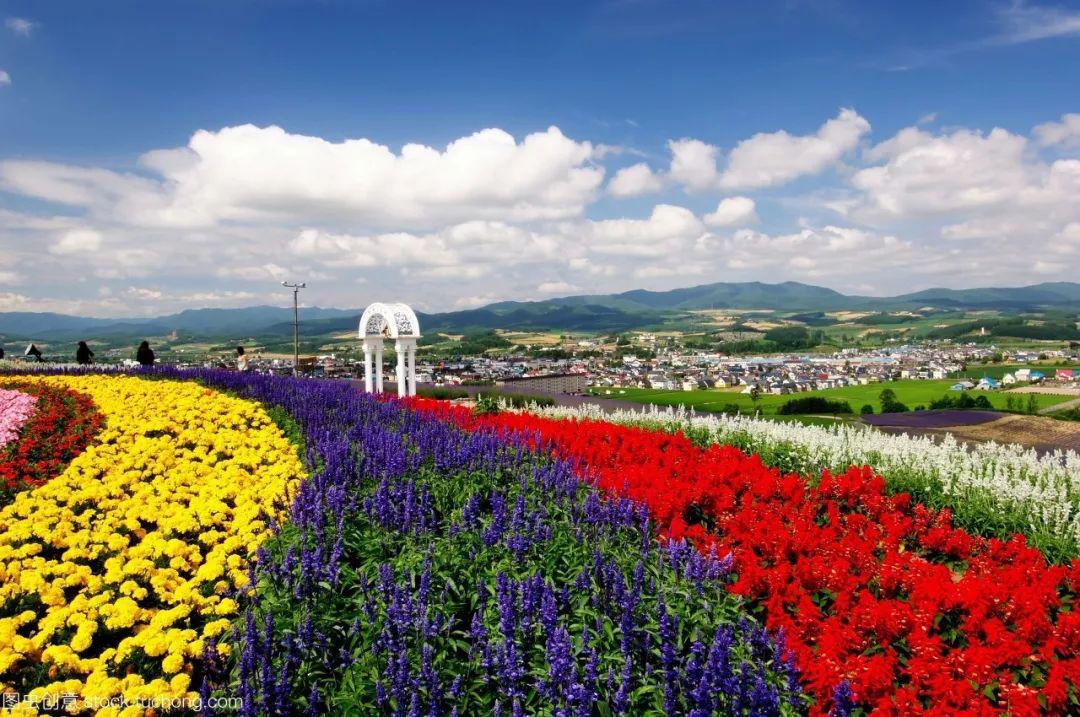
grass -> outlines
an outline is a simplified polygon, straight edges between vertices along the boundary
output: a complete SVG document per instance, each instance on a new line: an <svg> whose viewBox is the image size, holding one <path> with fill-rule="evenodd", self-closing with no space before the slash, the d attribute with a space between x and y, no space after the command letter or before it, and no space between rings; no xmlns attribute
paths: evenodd
<svg viewBox="0 0 1080 717"><path fill-rule="evenodd" d="M686 391L673 391L654 389L611 389L611 395L603 392L609 389L595 389L595 395L629 401L667 406L683 405L700 411L723 412L726 406L733 404L738 406L742 412L749 413L759 410L764 417L775 417L779 407L792 398L810 396L816 396L847 401L856 412L865 404L870 404L876 413L881 411L879 395L886 388L893 389L899 401L911 408L929 403L946 395L954 380L902 380L897 381L822 390L786 395L762 394L756 406L748 394L740 393L741 389L721 389ZM1005 409L1007 394L1000 392L970 391L973 396L985 395L996 409ZM1068 401L1076 397L1038 394L1036 398L1040 409ZM1026 406L1028 395L1021 395Z"/></svg>

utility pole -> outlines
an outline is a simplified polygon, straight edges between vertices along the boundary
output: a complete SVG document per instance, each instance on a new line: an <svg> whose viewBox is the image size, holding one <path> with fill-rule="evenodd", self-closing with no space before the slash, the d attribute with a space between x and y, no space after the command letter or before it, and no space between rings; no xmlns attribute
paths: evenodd
<svg viewBox="0 0 1080 717"><path fill-rule="evenodd" d="M293 375L298 376L298 340L299 336L298 331L299 322L298 317L298 293L300 289L306 288L306 282L295 283L291 283L283 281L282 286L292 289L293 293L294 305L294 354Z"/></svg>

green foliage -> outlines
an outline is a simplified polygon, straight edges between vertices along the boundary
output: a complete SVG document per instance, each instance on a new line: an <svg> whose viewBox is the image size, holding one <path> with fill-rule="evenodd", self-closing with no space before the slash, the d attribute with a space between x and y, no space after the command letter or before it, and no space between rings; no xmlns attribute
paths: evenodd
<svg viewBox="0 0 1080 717"><path fill-rule="evenodd" d="M437 386L435 387L419 387L417 390L417 395L426 398L441 400L451 400L468 398L469 392L461 388Z"/></svg>
<svg viewBox="0 0 1080 717"><path fill-rule="evenodd" d="M478 395L475 406L473 410L475 414L479 415L496 414L501 411L498 396L494 395Z"/></svg>
<svg viewBox="0 0 1080 717"><path fill-rule="evenodd" d="M781 326L768 330L765 334L765 339L773 343L777 350L781 351L811 348L822 343L824 335L820 330L810 331L802 326Z"/></svg>
<svg viewBox="0 0 1080 717"><path fill-rule="evenodd" d="M776 411L780 415L815 414L851 414L852 410L849 402L833 400L818 396L805 396L787 401Z"/></svg>
<svg viewBox="0 0 1080 717"><path fill-rule="evenodd" d="M870 415L874 413L874 407L870 404L864 404L859 411L861 415Z"/></svg>
<svg viewBox="0 0 1080 717"><path fill-rule="evenodd" d="M930 403L929 408L933 410L940 409L973 410L992 410L993 407L986 395L981 394L974 398L968 393L962 392L955 395L945 395L940 398Z"/></svg>
<svg viewBox="0 0 1080 717"><path fill-rule="evenodd" d="M1040 323L1029 323L1020 317L1006 317L1004 318L992 318L961 322L947 326L932 328L923 334L925 338L938 339L966 337L972 340L988 340L994 337L1007 337L1040 340L1053 340L1080 339L1080 330L1074 325L1059 321L1044 321ZM983 329L987 331L985 335L980 335ZM967 337L968 333L975 336Z"/></svg>
<svg viewBox="0 0 1080 717"><path fill-rule="evenodd" d="M590 601L591 592L574 588L581 575L594 575L596 554L612 561L614 572L641 592L637 610L643 634L652 635L651 661L660 665L658 612L661 599L675 618L679 645L711 636L719 626L736 625L745 614L741 598L729 592L723 580L705 581L700 587L656 557L656 541L648 541L648 552L643 552L641 531L631 528L614 529L582 520L587 488L556 502L522 477L542 465L540 458L528 457L521 469L475 470L446 474L427 461L410 476L420 490L429 491L438 526L427 534L404 533L383 527L361 510L351 515L343 526L343 571L338 585L328 585L311 602L305 603L267 578L259 586L260 611L271 614L276 631L295 635L309 619L316 630L335 637L334 649L349 653L353 664L341 671L327 671L320 657L301 664L296 694L305 696L314 684L326 701L326 714L363 715L384 713L377 705L376 687L389 657L409 660L418 672L423 657L421 643L430 646L439 675L462 677L462 691L457 706L461 715L492 715L499 688L480 679L476 662L484 657L470 650L472 626L479 625L495 638L501 634L496 586L499 574L517 582L537 575L567 596L557 616L577 642L584 631L599 656L598 674L622 674L621 629L612 612ZM388 607L380 598L371 615L364 612L364 595L370 591L378 594L383 575L413 593L427 571L432 599L423 609L441 626L430 636L401 636L409 651L399 655L379 655L374 648L388 622ZM488 545L482 537L493 521L489 510L482 512L477 526L463 522L464 507L474 495L487 505L496 494L513 507L521 497L525 515L542 514L553 529L550 537L515 555L504 540ZM663 671L634 673L635 688L630 697L630 714L663 714ZM521 636L524 684L544 678L550 668L536 615L531 630ZM295 529L289 526L268 548L278 558L301 540ZM522 697L524 714L551 714L537 691L527 687ZM751 646L738 639L734 655L739 660L751 657ZM357 499L371 495L376 485L370 480L358 484ZM785 702L780 708L783 716L805 712L805 703L797 707ZM763 674L771 684L781 687L781 676L771 669ZM603 701L595 715L612 715L611 702Z"/></svg>
<svg viewBox="0 0 1080 717"><path fill-rule="evenodd" d="M908 412L908 407L897 399L895 392L892 389L886 388L879 395L879 400L882 406L881 413L899 413Z"/></svg>

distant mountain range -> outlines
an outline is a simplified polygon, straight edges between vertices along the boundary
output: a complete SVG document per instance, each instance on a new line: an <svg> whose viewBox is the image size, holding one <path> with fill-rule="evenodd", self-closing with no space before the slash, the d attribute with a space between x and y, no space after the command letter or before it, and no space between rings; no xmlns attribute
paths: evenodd
<svg viewBox="0 0 1080 717"><path fill-rule="evenodd" d="M418 315L425 332L461 332L484 329L614 331L661 325L678 313L706 309L764 309L788 312L835 311L839 310L892 311L927 308L948 309L992 309L1014 311L1049 309L1080 311L1080 283L1060 282L1010 288L932 289L891 297L849 296L827 288L794 282L778 283L744 282L709 284L667 291L634 290L616 294L571 296L531 302L505 301L470 310ZM0 336L7 339L50 340L160 336L176 332L200 337L231 338L290 335L292 328L292 308L260 306L234 309L196 309L154 318L107 319L78 317L52 313L14 312L0 313ZM303 308L301 331L308 336L356 329L362 309Z"/></svg>

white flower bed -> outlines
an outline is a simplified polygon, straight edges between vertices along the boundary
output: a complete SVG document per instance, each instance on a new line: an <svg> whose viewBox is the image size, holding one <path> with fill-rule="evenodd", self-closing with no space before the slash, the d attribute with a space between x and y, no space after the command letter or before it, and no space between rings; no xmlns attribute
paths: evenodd
<svg viewBox="0 0 1080 717"><path fill-rule="evenodd" d="M1043 456L1017 445L989 443L972 446L961 445L949 435L939 442L931 438L886 433L863 426L838 425L825 427L726 415L694 416L682 409L652 407L642 411L602 412L597 405L578 408L554 407L535 409L536 413L553 417L588 418L676 431L681 430L697 441L732 444L747 452L758 453L766 464L787 471L818 475L822 470L841 471L852 465L869 465L884 478L892 490L911 491L931 505L952 507L958 522L972 531L1002 535L1020 531L1055 558L1076 554L1080 539L1080 453L1062 450Z"/></svg>

